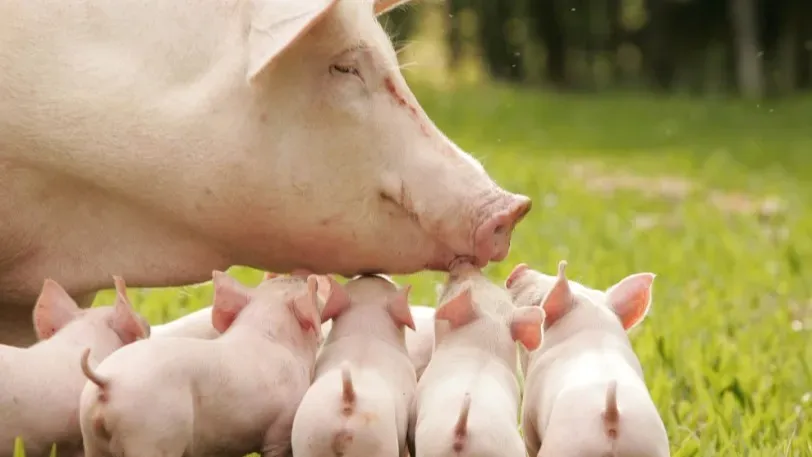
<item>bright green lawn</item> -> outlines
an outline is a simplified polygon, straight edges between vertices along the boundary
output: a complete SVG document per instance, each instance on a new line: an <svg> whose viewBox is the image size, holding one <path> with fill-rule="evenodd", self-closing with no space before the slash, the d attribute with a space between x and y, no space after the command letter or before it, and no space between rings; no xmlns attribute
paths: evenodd
<svg viewBox="0 0 812 457"><path fill-rule="evenodd" d="M652 312L631 338L645 368L647 380L669 432L674 456L812 456L812 245L812 99L759 106L755 103L645 98L628 95L544 95L500 89L459 89L453 93L439 93L425 88L416 93L431 116L448 135L479 158L500 185L533 197L535 208L517 230L508 260L487 269L488 275L501 282L518 261L552 273L559 259L569 260L569 277L595 287L605 287L631 273L644 270L657 273ZM209 304L211 289L204 287L130 292L134 301L151 323L159 323ZM425 273L397 280L414 284L413 300L433 304L435 283L442 275ZM231 272L251 285L259 281L260 272L236 269ZM96 302L109 302L111 295L105 291ZM769 196L763 211L756 207Z"/></svg>

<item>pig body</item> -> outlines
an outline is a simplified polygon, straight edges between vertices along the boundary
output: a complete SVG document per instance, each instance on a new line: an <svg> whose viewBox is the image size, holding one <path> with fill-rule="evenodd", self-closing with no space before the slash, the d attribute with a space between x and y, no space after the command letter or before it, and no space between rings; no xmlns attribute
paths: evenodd
<svg viewBox="0 0 812 457"><path fill-rule="evenodd" d="M86 307L113 271L140 287L178 286L205 280L212 270L239 264L283 273L304 267L316 273L338 273L347 276L365 272L410 273L427 269L446 270L451 260L465 255L482 264L506 257L513 227L530 209L530 199L501 190L473 157L460 150L434 126L405 83L390 41L375 16L403 1L379 0L178 0L66 0L57 8L48 0L0 0L0 13L11 26L0 29L0 265L0 343L29 344L35 340L27 322L41 279L50 275Z"/></svg>
<svg viewBox="0 0 812 457"><path fill-rule="evenodd" d="M435 342L434 323L435 309L431 307L418 305L409 306L415 323L415 330L407 330L405 337L406 347L410 358L415 369L417 381L421 378L432 357Z"/></svg>
<svg viewBox="0 0 812 457"><path fill-rule="evenodd" d="M224 274L216 273L212 319L221 336L213 340L186 338L162 338L139 342L107 359L95 368L84 366L89 381L81 395L80 420L86 457L119 455L190 456L241 456L254 451L268 457L288 455L290 451L290 429L297 406L310 383L315 355L320 337L318 312L315 295L315 278L280 278L262 283L254 290L246 288Z"/></svg>
<svg viewBox="0 0 812 457"><path fill-rule="evenodd" d="M516 269L508 281L508 288L519 306L543 307L547 316L544 347L528 354L522 411L522 426L527 452L532 457L665 457L670 455L666 430L645 384L642 368L631 346L626 331L643 319L650 305L653 274L643 273L629 276L604 292L567 281L563 274L566 263L561 263L558 277L551 277L523 267Z"/></svg>
<svg viewBox="0 0 812 457"><path fill-rule="evenodd" d="M516 309L504 289L492 284L477 270L470 269L461 274L453 272L443 296L445 301L436 312L437 325L445 325L444 331L438 333L435 351L418 385L411 416L410 439L410 454L421 457L470 456L495 457L499 456L524 457L524 447L516 426L520 394L517 377L515 340L534 349L541 343L541 327L544 314L538 309Z"/></svg>
<svg viewBox="0 0 812 457"><path fill-rule="evenodd" d="M56 282L46 280L35 309L35 326L41 341L27 349L0 345L0 450L0 457L11 457L16 436L22 437L27 457L49 456L52 444L56 444L58 455L73 456L82 454L81 434L79 426L78 399L86 380L78 364L82 351L90 347L97 359L102 359L124 345L149 335L149 325L135 313L126 298L123 281L116 279L117 300L114 306L97 307L90 310L80 310L69 296Z"/></svg>
<svg viewBox="0 0 812 457"><path fill-rule="evenodd" d="M391 282L379 277L362 277L348 282L344 293L343 287L333 281L333 290L323 312L323 318L332 320L334 324L318 357L315 380L302 401L293 424L293 453L298 457L332 457L338 455L349 457L400 457L405 450L409 408L416 384L414 368L407 354L404 338L404 327L414 327L407 300L408 287L399 292Z"/></svg>
<svg viewBox="0 0 812 457"><path fill-rule="evenodd" d="M211 317L212 307L210 306L195 311L179 318L164 324L152 326L152 337L164 338L165 337L180 337L204 339L212 339L217 338L220 334L213 326Z"/></svg>

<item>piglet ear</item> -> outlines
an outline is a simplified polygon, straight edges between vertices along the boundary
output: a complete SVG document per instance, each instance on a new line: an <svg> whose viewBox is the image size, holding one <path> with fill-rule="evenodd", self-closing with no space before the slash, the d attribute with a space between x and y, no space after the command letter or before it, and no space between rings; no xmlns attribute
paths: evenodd
<svg viewBox="0 0 812 457"><path fill-rule="evenodd" d="M236 318L242 310L250 301L250 289L240 283L235 279L220 271L215 270L213 273L214 294L212 310L212 325L221 334L225 332L233 323Z"/></svg>
<svg viewBox="0 0 812 457"><path fill-rule="evenodd" d="M415 331L416 329L411 310L409 306L408 299L412 285L404 285L392 298L388 305L388 311L397 326L405 326Z"/></svg>
<svg viewBox="0 0 812 457"><path fill-rule="evenodd" d="M563 260L559 262L557 278L553 286L541 301L540 305L545 312L544 327L548 328L568 313L572 308L574 304L574 297L569 286L565 273L567 262Z"/></svg>
<svg viewBox="0 0 812 457"><path fill-rule="evenodd" d="M126 284L122 277L117 276L113 276L116 293L113 315L110 326L119 337L124 345L129 344L139 339L149 338L149 326L135 311L126 294Z"/></svg>
<svg viewBox="0 0 812 457"><path fill-rule="evenodd" d="M46 278L34 308L33 317L35 331L39 340L44 340L51 337L75 318L80 309L76 303L60 285L54 280Z"/></svg>
<svg viewBox="0 0 812 457"><path fill-rule="evenodd" d="M374 0L373 9L376 16L382 15L398 6L406 3L411 0Z"/></svg>
<svg viewBox="0 0 812 457"><path fill-rule="evenodd" d="M652 290L653 282L656 276L654 273L638 273L628 276L609 288L606 293L606 304L619 318L625 330L629 330L633 327L641 322L649 311L652 299Z"/></svg>
<svg viewBox="0 0 812 457"><path fill-rule="evenodd" d="M328 275L322 282L323 284L326 281L329 292L326 296L325 303L321 315L321 321L324 322L336 318L348 308L350 304L350 298L343 286L336 281L333 277Z"/></svg>
<svg viewBox="0 0 812 457"><path fill-rule="evenodd" d="M307 277L307 289L306 293L294 299L292 303L292 309L302 329L308 331L312 329L315 333L318 340L320 341L322 337L321 332L321 319L319 315L317 289L318 291L318 281L316 275L311 275Z"/></svg>
<svg viewBox="0 0 812 457"><path fill-rule="evenodd" d="M522 307L514 310L510 319L509 325L512 339L518 342L528 350L532 351L540 347L542 340L542 325L544 324L545 316L543 309L536 307Z"/></svg>
<svg viewBox="0 0 812 457"><path fill-rule="evenodd" d="M435 314L435 320L446 320L452 330L468 324L477 319L477 313L472 298L472 294L470 288L466 288L456 296L449 300L438 309Z"/></svg>

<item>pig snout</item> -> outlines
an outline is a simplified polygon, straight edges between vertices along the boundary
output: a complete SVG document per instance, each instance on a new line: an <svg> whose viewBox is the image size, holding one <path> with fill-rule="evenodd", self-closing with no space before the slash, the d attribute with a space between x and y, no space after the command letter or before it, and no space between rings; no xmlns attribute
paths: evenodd
<svg viewBox="0 0 812 457"><path fill-rule="evenodd" d="M483 207L478 218L482 220L474 232L474 252L475 256L474 263L477 267L484 267L490 261L501 261L508 255L512 236L515 227L525 216L530 211L532 204L531 199L523 195L505 193L500 195L489 204Z"/></svg>

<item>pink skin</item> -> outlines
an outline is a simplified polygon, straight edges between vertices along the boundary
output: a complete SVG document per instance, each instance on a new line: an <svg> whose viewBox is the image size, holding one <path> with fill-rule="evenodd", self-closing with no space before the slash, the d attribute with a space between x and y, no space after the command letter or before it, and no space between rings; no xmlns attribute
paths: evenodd
<svg viewBox="0 0 812 457"><path fill-rule="evenodd" d="M507 257L513 230L531 208L530 198L501 189L476 159L458 147L429 118L405 82L392 43L376 17L400 2L384 0L250 0L234 2L159 1L93 0L93 9L69 8L57 12L42 2L23 7L8 0L8 20L19 26L0 36L0 66L16 69L2 81L10 99L0 105L0 227L0 342L31 344L35 339L27 323L42 278L53 277L85 308L95 292L107 286L110 274L121 274L134 287L180 286L205 281L212 270L242 265L280 273L301 270L349 277L362 273L410 274L428 269L446 271L455 259L463 258L480 267ZM81 66L64 57L66 48L84 58Z"/></svg>
<svg viewBox="0 0 812 457"><path fill-rule="evenodd" d="M34 325L40 342L28 348L22 348L0 345L0 443L0 457L11 457L15 436L22 436L27 457L45 457L49 455L52 443L56 443L59 455L82 455L81 435L77 400L86 381L78 363L84 350L90 350L93 360L102 360L122 347L150 336L150 328L146 321L134 311L126 296L125 284L121 278L114 278L117 296L114 306L101 306L86 310L80 309L59 284L48 279L44 282L34 313Z"/></svg>
<svg viewBox="0 0 812 457"><path fill-rule="evenodd" d="M222 335L212 340L185 338L158 338L140 342L86 370L89 379L79 399L81 429L87 457L119 455L209 456L214 455L241 455L261 451L262 457L281 457L290 454L290 436L293 418L300 402L310 384L321 333L317 299L317 277L281 277L262 282L255 288L247 287L223 273L214 271L213 278L215 292L211 323Z"/></svg>

